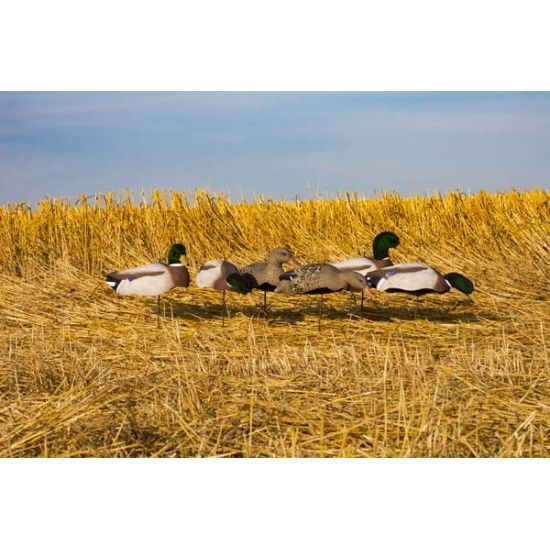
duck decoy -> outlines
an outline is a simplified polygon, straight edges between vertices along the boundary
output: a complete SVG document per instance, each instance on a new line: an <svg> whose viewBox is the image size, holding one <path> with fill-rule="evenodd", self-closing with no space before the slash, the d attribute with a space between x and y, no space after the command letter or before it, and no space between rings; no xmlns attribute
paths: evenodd
<svg viewBox="0 0 550 550"><path fill-rule="evenodd" d="M252 290L252 286L250 278L242 274L240 269L234 264L226 260L209 260L202 265L197 273L196 282L197 287L202 288L210 288L222 292L222 308L223 312L222 325L224 324L226 313L226 291L234 291L244 295L248 294Z"/></svg>
<svg viewBox="0 0 550 550"><path fill-rule="evenodd" d="M186 256L186 248L182 243L172 244L168 254L168 263L161 262L148 264L125 270L108 274L105 281L117 294L124 295L157 296L157 326L160 326L160 295L176 287L188 287L190 282L188 268L180 262L181 256Z"/></svg>
<svg viewBox="0 0 550 550"><path fill-rule="evenodd" d="M388 231L380 233L373 239L373 256L360 256L336 262L330 264L344 271L352 270L364 275L371 271L393 265L389 255L389 249L398 247L401 241L396 234Z"/></svg>
<svg viewBox="0 0 550 550"><path fill-rule="evenodd" d="M276 287L275 292L289 294L315 294L320 295L319 304L319 315L318 328L320 329L322 310L322 295L342 291L366 291L369 296L374 298L374 294L370 290L367 285L367 279L362 275L354 271L343 271L326 262L320 264L310 264L285 273L281 275L279 285Z"/></svg>
<svg viewBox="0 0 550 550"><path fill-rule="evenodd" d="M264 313L267 309L267 301L266 292L273 292L279 284L279 277L284 274L283 264L287 263L295 268L299 265L296 261L293 252L287 247L272 249L268 255L265 262L255 263L248 265L242 269L242 273L250 279L252 287L264 291Z"/></svg>
<svg viewBox="0 0 550 550"><path fill-rule="evenodd" d="M445 294L454 288L467 295L471 294L474 290L474 285L471 280L459 273L449 273L444 275L429 265L422 263L402 263L367 273L366 278L369 287L384 292L400 292L420 296L431 293Z"/></svg>

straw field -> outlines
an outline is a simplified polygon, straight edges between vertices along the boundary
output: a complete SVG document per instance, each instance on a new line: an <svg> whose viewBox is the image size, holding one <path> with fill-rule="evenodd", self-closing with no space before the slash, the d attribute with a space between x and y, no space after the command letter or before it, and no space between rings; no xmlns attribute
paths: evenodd
<svg viewBox="0 0 550 550"><path fill-rule="evenodd" d="M155 192L151 197L101 196L81 199L74 205L62 200L45 200L37 206L7 205L0 207L0 457L189 457L550 457L550 369L548 365L550 265L550 192L543 190L523 192L402 198L393 194L369 200L355 195L284 202L262 199L234 204L222 196ZM385 293L366 303L365 318L359 316L359 305L346 293L325 297L325 316L318 332L316 297L270 295L268 316L261 314L262 293L227 298L230 317L222 327L221 294L209 290L177 289L165 295L162 305L165 315L157 329L155 299L116 296L102 281L104 273L161 259L174 241L186 244L191 275L207 259L227 257L240 264L261 260L272 246L290 245L300 263L341 259L371 250L372 237L384 229L398 233L402 246L391 251L393 261L425 261L443 272L458 271L472 279L477 287L470 299L456 291L420 298Z"/></svg>

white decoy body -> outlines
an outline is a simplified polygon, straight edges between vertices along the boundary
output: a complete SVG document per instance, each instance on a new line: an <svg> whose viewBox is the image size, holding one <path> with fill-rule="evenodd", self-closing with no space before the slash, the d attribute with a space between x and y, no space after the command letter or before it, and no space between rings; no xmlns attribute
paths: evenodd
<svg viewBox="0 0 550 550"><path fill-rule="evenodd" d="M107 284L112 287L117 294L124 295L158 296L178 286L188 286L188 274L187 277L187 284L185 284L185 275L183 270L187 271L186 267L180 263L166 264L158 262L120 271L109 275L107 279Z"/></svg>
<svg viewBox="0 0 550 550"><path fill-rule="evenodd" d="M402 263L367 273L366 278L370 287L382 292L401 292L419 296L424 294L433 293L443 294L449 292L453 287L466 294L471 294L474 289L473 283L461 274L451 273L443 275L432 267L423 263Z"/></svg>
<svg viewBox="0 0 550 550"><path fill-rule="evenodd" d="M389 266L393 265L389 255L389 249L397 247L400 242L398 237L395 233L389 232L382 232L375 237L373 241L373 256L359 256L337 262L332 262L331 265L343 271L354 271L364 276L369 272Z"/></svg>
<svg viewBox="0 0 550 550"><path fill-rule="evenodd" d="M391 265L392 265L390 260L387 264L384 260L375 263L374 259L369 257L362 257L360 256L332 263L331 265L343 271L354 271L364 276L368 273L377 269Z"/></svg>

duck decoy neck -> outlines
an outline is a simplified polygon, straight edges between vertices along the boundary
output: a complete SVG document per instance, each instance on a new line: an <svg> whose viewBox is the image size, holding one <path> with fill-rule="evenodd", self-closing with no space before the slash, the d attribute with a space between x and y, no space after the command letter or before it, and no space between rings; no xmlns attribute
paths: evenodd
<svg viewBox="0 0 550 550"><path fill-rule="evenodd" d="M171 275L175 286L178 287L189 287L190 283L190 275L188 270L186 266L181 264L169 264L169 270Z"/></svg>

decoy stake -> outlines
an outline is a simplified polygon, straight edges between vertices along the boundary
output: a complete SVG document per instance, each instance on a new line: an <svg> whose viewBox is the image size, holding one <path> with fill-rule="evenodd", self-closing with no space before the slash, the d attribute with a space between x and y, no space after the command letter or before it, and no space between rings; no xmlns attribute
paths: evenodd
<svg viewBox="0 0 550 550"><path fill-rule="evenodd" d="M222 292L222 327L225 326L226 308L226 292L224 289Z"/></svg>

